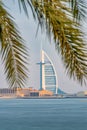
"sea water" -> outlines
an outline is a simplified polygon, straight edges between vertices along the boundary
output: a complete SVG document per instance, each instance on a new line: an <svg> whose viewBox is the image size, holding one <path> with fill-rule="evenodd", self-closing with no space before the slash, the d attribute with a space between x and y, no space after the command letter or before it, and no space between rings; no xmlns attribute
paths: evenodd
<svg viewBox="0 0 87 130"><path fill-rule="evenodd" d="M86 98L80 99L82 98L76 99L68 98L70 99L64 98L66 99L0 99L0 130L87 130L87 100Z"/></svg>

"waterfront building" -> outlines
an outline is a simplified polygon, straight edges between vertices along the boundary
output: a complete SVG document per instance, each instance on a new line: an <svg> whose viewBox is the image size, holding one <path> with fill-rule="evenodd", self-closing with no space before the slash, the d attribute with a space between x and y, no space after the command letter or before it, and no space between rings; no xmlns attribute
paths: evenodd
<svg viewBox="0 0 87 130"><path fill-rule="evenodd" d="M39 91L37 89L31 88L22 88L24 89L19 89L17 93L17 96L22 97L28 97L35 96L39 96Z"/></svg>
<svg viewBox="0 0 87 130"><path fill-rule="evenodd" d="M40 97L45 96L53 96L53 92L52 91L44 90L39 90L39 95Z"/></svg>
<svg viewBox="0 0 87 130"><path fill-rule="evenodd" d="M47 90L51 91L55 94L57 94L58 90L58 84L56 71L52 61L46 53L46 51L45 53L42 49L41 51L41 59L40 63L38 63L40 66L40 90Z"/></svg>
<svg viewBox="0 0 87 130"><path fill-rule="evenodd" d="M31 88L19 88L15 89L9 88L3 88L1 89L0 90L0 97L10 97L8 98L12 97L10 98L14 97L12 98L17 97L24 97L35 96L39 96L39 91L35 89Z"/></svg>
<svg viewBox="0 0 87 130"><path fill-rule="evenodd" d="M6 88L1 88L0 91L0 97L15 97L17 92L17 90L16 89Z"/></svg>
<svg viewBox="0 0 87 130"><path fill-rule="evenodd" d="M7 88L1 88L0 91L0 97L11 98L24 97L36 97L47 96L51 96L54 94L50 91L46 90L39 90L32 88L21 88L23 89L19 88L15 89Z"/></svg>
<svg viewBox="0 0 87 130"><path fill-rule="evenodd" d="M22 88L24 89L19 89L17 92L17 97L38 97L41 96L39 97L44 96L53 96L53 92L46 90L39 90L32 88Z"/></svg>

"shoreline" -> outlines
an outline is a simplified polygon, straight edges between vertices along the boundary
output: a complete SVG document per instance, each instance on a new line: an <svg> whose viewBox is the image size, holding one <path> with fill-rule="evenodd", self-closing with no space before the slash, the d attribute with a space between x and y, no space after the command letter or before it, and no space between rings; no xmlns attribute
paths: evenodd
<svg viewBox="0 0 87 130"><path fill-rule="evenodd" d="M77 96L79 97L75 96L49 96L37 97L39 96L35 97L34 96L30 97L26 97L28 96L23 97L19 97L13 96L14 97L10 96L1 96L0 99L70 99L74 98L78 99L81 98L85 98L86 100L87 96Z"/></svg>

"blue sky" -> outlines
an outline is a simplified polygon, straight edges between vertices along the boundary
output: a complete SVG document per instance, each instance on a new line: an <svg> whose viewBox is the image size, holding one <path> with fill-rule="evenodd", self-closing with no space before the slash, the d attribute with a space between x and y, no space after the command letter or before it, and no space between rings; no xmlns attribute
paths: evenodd
<svg viewBox="0 0 87 130"><path fill-rule="evenodd" d="M29 69L30 73L29 77L30 77L27 83L27 86L25 87L30 87L39 88L39 66L36 65L37 61L38 63L40 59L40 50L41 38L42 40L43 48L52 60L56 69L58 78L58 87L62 90L69 93L74 93L80 91L87 90L87 87L83 85L82 87L78 82L71 80L73 79L69 79L69 76L66 74L64 66L62 61L60 57L61 57L57 52L55 49L55 45L53 41L50 42L47 37L46 34L41 35L41 30L39 29L37 37L36 38L37 22L33 20L32 13L29 7L29 19L26 17L23 11L20 13L18 6L17 1L13 2L12 0L4 0L4 3L7 5L8 9L7 9L15 19L14 19L15 21L18 26L19 31L20 31L23 38L26 42L26 44L29 49L30 58L29 59L29 64L30 62ZM0 62L0 87L8 87L8 85L5 78L2 62ZM87 26L85 23L84 28L87 28Z"/></svg>

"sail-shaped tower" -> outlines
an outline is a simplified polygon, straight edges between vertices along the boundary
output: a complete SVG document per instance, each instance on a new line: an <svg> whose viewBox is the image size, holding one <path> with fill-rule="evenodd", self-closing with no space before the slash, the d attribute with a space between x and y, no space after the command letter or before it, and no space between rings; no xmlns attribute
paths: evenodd
<svg viewBox="0 0 87 130"><path fill-rule="evenodd" d="M41 50L41 59L40 63L38 63L40 66L40 90L49 90L53 92L55 94L57 94L58 88L58 84L56 71L52 62L52 61L46 53L45 51Z"/></svg>

